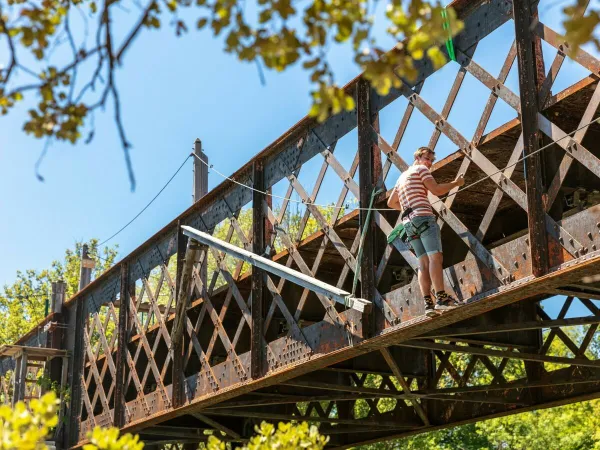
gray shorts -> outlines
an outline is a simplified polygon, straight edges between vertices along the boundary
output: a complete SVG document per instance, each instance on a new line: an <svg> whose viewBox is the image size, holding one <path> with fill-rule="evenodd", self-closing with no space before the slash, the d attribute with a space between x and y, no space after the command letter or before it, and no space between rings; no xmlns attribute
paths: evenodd
<svg viewBox="0 0 600 450"><path fill-rule="evenodd" d="M405 223L405 228L409 238L409 243L418 258L426 254L431 255L442 251L441 232L435 216L419 216L414 218L409 222ZM425 230L418 234L418 230L423 228L426 222L429 226ZM417 236L414 238L411 236Z"/></svg>

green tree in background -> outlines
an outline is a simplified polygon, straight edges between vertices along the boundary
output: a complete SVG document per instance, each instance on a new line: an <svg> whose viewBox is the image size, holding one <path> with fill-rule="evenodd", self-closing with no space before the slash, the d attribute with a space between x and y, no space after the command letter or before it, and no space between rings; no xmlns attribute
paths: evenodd
<svg viewBox="0 0 600 450"><path fill-rule="evenodd" d="M51 282L62 280L66 282L66 298L68 299L79 290L80 262L81 248L84 242L76 242L74 248L66 250L63 259L53 261L50 268L39 271L31 269L17 272L15 281L9 285L5 285L0 296L0 345L13 343L44 318L46 303L50 301L51 293ZM101 253L101 257L98 257L98 239L93 239L87 242L90 254L95 261L96 266L92 277L97 277L113 265L117 254L117 247L105 247Z"/></svg>
<svg viewBox="0 0 600 450"><path fill-rule="evenodd" d="M457 450L583 450L600 449L600 399L557 407L527 412L437 431L425 433L413 437L357 447L363 450ZM525 376L525 368L522 361L510 360L503 373L508 382ZM488 384L494 377L482 366L476 366L471 379L472 384ZM560 339L554 338L550 347L549 354L555 356L574 357ZM587 330L586 326L563 327L564 332L576 343L580 343ZM459 373L463 373L469 361L470 355L453 353L450 360ZM600 355L600 337L596 334L585 354L589 359L598 359ZM379 388L380 376L369 375L365 383L365 387ZM364 402L357 402L354 413L365 416L369 406ZM558 370L567 366L545 363L545 369L549 371ZM453 381L446 371L440 384L450 386ZM493 364L499 366L500 358L490 358ZM393 405L389 405L389 410L393 409Z"/></svg>

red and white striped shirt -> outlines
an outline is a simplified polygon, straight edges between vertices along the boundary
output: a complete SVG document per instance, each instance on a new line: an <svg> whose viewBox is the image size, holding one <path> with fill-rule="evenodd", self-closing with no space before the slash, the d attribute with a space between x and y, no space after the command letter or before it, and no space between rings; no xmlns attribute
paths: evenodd
<svg viewBox="0 0 600 450"><path fill-rule="evenodd" d="M411 165L399 178L395 186L395 192L398 196L400 205L403 211L410 207L414 210L406 219L418 216L433 216L434 214L427 195L428 191L424 183L427 179L434 179L426 165Z"/></svg>

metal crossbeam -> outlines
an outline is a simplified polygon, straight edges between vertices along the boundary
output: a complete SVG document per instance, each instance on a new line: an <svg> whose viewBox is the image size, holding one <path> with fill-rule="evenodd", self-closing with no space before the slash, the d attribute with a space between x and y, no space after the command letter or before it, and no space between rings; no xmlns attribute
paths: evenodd
<svg viewBox="0 0 600 450"><path fill-rule="evenodd" d="M208 245L237 258L287 280L306 288L316 293L324 295L347 307L354 309L360 312L368 311L371 305L370 301L363 299L354 297L348 292L313 278L263 257L235 246L189 226L182 226L185 235L202 243Z"/></svg>

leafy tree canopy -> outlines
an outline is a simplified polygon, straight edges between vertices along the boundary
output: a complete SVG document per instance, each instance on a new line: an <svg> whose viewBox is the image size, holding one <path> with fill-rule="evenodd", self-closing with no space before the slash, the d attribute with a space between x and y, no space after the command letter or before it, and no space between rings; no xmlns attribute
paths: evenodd
<svg viewBox="0 0 600 450"><path fill-rule="evenodd" d="M51 283L61 280L66 282L66 298L68 299L78 291L79 287L81 248L84 242L76 242L74 249L67 249L62 260L55 260L49 269L17 271L16 278L12 284L4 286L4 291L0 296L0 344L12 344L44 318L46 303L51 301ZM87 243L90 254L95 261L96 265L93 276L98 276L114 264L117 253L117 248L105 247L98 257L98 239L92 239Z"/></svg>
<svg viewBox="0 0 600 450"><path fill-rule="evenodd" d="M252 2L236 0L151 0L131 5L119 0L0 0L0 46L4 55L0 61L0 112L7 114L27 97L31 106L23 128L25 132L39 138L77 143L83 136L88 143L94 136L93 113L113 101L116 124L124 151L132 188L135 180L128 153L130 146L121 118L121 106L115 72L125 63L127 51L143 31L163 28L166 22L179 37L191 29L206 30L223 41L225 52L233 54L242 62L253 63L270 70L281 71L301 63L313 83L311 115L321 121L333 114L354 108L354 101L337 84L327 56L331 45L351 46L355 63L379 94L387 94L391 87L399 87L401 78L411 80L416 76L414 61L429 58L435 67L441 67L446 60L439 47L450 36L460 31L463 26L452 7L445 9L439 1L419 0L379 2L375 0L311 0L301 3L290 0L259 0ZM564 8L564 24L572 50L587 42L599 44L593 33L600 20L598 10L584 11L588 0L578 0ZM373 32L375 25L398 43L390 53L378 43ZM137 10L129 13L130 30L124 33L122 16L115 26L117 11L127 11L129 7ZM385 8L384 23L375 23L375 8Z"/></svg>

